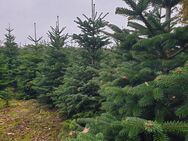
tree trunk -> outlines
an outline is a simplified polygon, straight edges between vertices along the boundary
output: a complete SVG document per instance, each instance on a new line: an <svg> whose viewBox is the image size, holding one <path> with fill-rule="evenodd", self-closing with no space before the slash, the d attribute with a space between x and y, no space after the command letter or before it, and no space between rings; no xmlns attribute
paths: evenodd
<svg viewBox="0 0 188 141"><path fill-rule="evenodd" d="M168 25L166 27L166 31L169 32L170 32L170 26L171 12L171 6L168 6L164 9L166 9L166 17L165 17L167 22L168 21L169 21Z"/></svg>

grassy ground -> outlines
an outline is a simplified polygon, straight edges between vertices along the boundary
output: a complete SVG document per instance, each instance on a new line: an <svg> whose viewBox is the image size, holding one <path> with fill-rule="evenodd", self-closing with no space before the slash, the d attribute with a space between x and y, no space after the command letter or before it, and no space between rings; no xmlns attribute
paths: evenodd
<svg viewBox="0 0 188 141"><path fill-rule="evenodd" d="M3 103L0 99L0 141L60 141L58 140L58 136L61 126L61 119L58 114L57 112L48 110L49 109L41 108L41 107L37 102L33 100L25 101L11 101L11 103L10 107L6 108L2 108Z"/></svg>

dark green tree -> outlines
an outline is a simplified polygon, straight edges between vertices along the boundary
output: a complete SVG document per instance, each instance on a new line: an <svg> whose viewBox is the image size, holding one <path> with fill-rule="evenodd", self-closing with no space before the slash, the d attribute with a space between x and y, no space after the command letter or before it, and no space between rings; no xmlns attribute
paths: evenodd
<svg viewBox="0 0 188 141"><path fill-rule="evenodd" d="M6 57L7 67L9 70L7 78L8 76L10 80L14 81L15 79L14 80L15 75L14 75L16 67L17 69L18 59L18 46L16 42L15 44L15 37L16 36L12 35L13 28L12 30L10 27L6 29L8 33L6 34L5 35L4 51L4 56ZM12 84L14 83L13 81Z"/></svg>
<svg viewBox="0 0 188 141"><path fill-rule="evenodd" d="M2 53L3 53L3 48L1 48L0 51L0 99L2 99L6 101L6 106L9 106L10 94L6 93L5 91L8 83L5 76L6 76L6 72L8 71L6 64L6 60L3 58L5 58Z"/></svg>
<svg viewBox="0 0 188 141"><path fill-rule="evenodd" d="M59 24L59 18L54 29L52 26L51 29L53 31L49 31L48 33L50 40L50 44L48 48L46 48L46 54L44 58L44 62L41 63L40 71L38 72L40 72L36 78L33 82L35 83L36 87L35 87L37 92L39 93L39 99L43 102L50 104L54 103L52 102L53 92L56 87L63 83L63 77L65 73L66 66L68 61L63 51L63 47L65 46L65 42L68 37L68 35L67 34L63 34L63 30L64 32L65 28L60 29Z"/></svg>
<svg viewBox="0 0 188 141"><path fill-rule="evenodd" d="M5 40L4 45L2 51L3 49L3 55L4 63L5 63L3 67L2 66L2 70L4 70L4 73L2 74L3 80L3 87L4 87L2 91L1 90L1 95L5 98L8 107L8 100L12 97L10 96L14 94L12 93L16 93L17 89L17 81L16 77L17 73L17 70L19 63L18 57L19 51L18 47L15 41L15 37L16 36L12 35L13 28L12 30L10 27L5 30L9 33L5 34Z"/></svg>
<svg viewBox="0 0 188 141"><path fill-rule="evenodd" d="M57 96L56 101L57 106L66 118L89 117L93 116L99 113L102 99L99 95L98 91L100 86L92 79L98 75L98 71L95 69L98 68L99 70L100 63L103 53L103 48L109 43L109 39L101 33L107 23L104 19L106 16L101 13L98 17L93 10L91 19L84 15L86 19L82 21L79 17L76 22L81 30L82 34L74 34L73 39L77 41L77 42L81 48L79 48L82 57L80 61L84 62L78 64L72 63L72 66L68 68L65 75L64 84L59 87L55 92Z"/></svg>
<svg viewBox="0 0 188 141"><path fill-rule="evenodd" d="M178 0L150 0L136 0L138 1L130 0L123 0L129 7L130 8L126 8L118 7L116 10L116 14L124 15L128 16L128 26L134 29L134 33L135 31L139 32L140 35L154 36L158 34L164 33L172 31L174 24L176 18L171 16L172 15L173 7L177 5L180 1ZM166 8L166 12L164 16L162 12L162 8ZM165 16L166 18L167 19L163 20Z"/></svg>
<svg viewBox="0 0 188 141"><path fill-rule="evenodd" d="M97 70L91 67L77 66L75 63L73 66L68 68L64 77L64 84L60 86L56 89L55 94L56 96L54 100L59 110L65 118L70 118L75 117L73 118L82 117L90 117L96 114L100 111L99 109L101 106L101 98L99 95L98 91L99 87L97 83L91 79L97 76L98 72Z"/></svg>
<svg viewBox="0 0 188 141"><path fill-rule="evenodd" d="M98 17L96 13L93 17L89 18L85 15L84 14L85 20L81 20L80 18L77 18L77 21L75 21L78 25L78 26L81 30L82 33L77 35L78 34L74 34L73 37L73 39L77 41L79 45L79 46L83 48L83 53L82 55L85 61L84 63L87 65L94 66L98 66L102 56L102 48L109 44L109 39L105 36L101 34L101 30L102 32L107 23L104 19L106 16L105 14L103 17L102 12Z"/></svg>
<svg viewBox="0 0 188 141"><path fill-rule="evenodd" d="M41 62L43 61L45 49L47 48L46 46L37 44L37 47L33 45L28 45L23 48L20 52L19 58L20 62L20 64L18 68L17 81L18 79L18 86L20 93L19 97L16 98L19 98L29 99L32 98L37 98L38 94L36 90L35 89L35 85L34 80L37 78L38 74L40 71Z"/></svg>
<svg viewBox="0 0 188 141"><path fill-rule="evenodd" d="M186 141L187 129L188 129L187 122L187 111L185 107L187 107L187 60L188 59L187 52L187 27L183 27L174 29L174 32L170 33L161 34L148 39L144 39L130 40L130 42L124 38L119 38L120 45L124 46L121 50L121 55L119 52L115 61L119 61L120 65L116 62L106 62L107 66L100 70L99 77L97 78L98 82L101 87L100 94L106 99L102 104L102 108L106 112L95 119L82 119L77 121L81 126L86 125L92 131L83 137L78 136L78 140L81 138L91 138L98 139L94 136L102 133L103 140L132 141ZM126 34L126 37L134 35ZM124 37L122 33L120 37Z"/></svg>

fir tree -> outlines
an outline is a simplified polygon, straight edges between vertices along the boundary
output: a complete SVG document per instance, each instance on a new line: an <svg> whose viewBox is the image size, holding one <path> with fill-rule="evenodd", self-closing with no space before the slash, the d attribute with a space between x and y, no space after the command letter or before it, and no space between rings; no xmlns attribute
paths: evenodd
<svg viewBox="0 0 188 141"><path fill-rule="evenodd" d="M113 140L124 141L122 140L131 141L174 141L178 140L180 141L184 141L188 138L186 136L188 132L187 113L187 91L186 85L188 80L187 71L187 61L184 66L180 68L174 69L170 74L164 75L159 75L155 80L138 85L133 87L127 86L122 89L118 87L114 87L110 86L105 88L105 95L107 99L103 104L106 113L94 119L90 118L81 118L76 121L82 126L86 124L86 127L90 129L88 134L82 136L83 139L87 138L91 138L98 139L93 135L102 134L104 141ZM77 140L79 140L81 136L77 136Z"/></svg>
<svg viewBox="0 0 188 141"><path fill-rule="evenodd" d="M7 64L8 69L10 70L9 74L11 75L10 78L14 75L12 74L14 70L17 66L17 62L18 58L17 60L18 52L18 47L16 43L15 42L15 37L16 36L12 35L13 28L12 30L10 27L6 29L8 33L6 35L5 33L6 40L5 38L4 49L4 54L6 58Z"/></svg>
<svg viewBox="0 0 188 141"><path fill-rule="evenodd" d="M132 27L135 31L133 32L137 31L142 35L154 36L158 34L169 32L174 28L172 28L174 25L174 18L171 17L172 13L172 8L180 2L179 0L161 0L157 1L153 0L154 1L146 0L140 0L136 1L132 0L124 0L129 7L130 8L126 8L118 7L116 10L116 14L124 15L128 16L128 26ZM165 17L162 14L161 10L162 8L166 8L166 12L165 14L166 18L165 20L161 20ZM152 7L151 8L151 4L156 4ZM149 11L148 13L148 9L150 9Z"/></svg>
<svg viewBox="0 0 188 141"><path fill-rule="evenodd" d="M70 118L75 117L73 118L82 117L90 117L96 114L100 111L99 109L101 105L101 98L99 95L98 91L99 87L97 83L91 79L97 76L98 72L96 69L90 67L78 66L75 64L71 67L67 68L67 70L64 77L64 84L59 86L55 91L54 93L56 96L54 100L59 110L65 118Z"/></svg>
<svg viewBox="0 0 188 141"><path fill-rule="evenodd" d="M37 45L37 47L32 45L27 45L20 51L19 60L20 60L20 64L18 68L17 81L18 79L18 86L20 93L19 97L18 98L30 99L31 98L37 98L38 94L36 90L35 89L35 85L34 81L37 77L38 73L42 70L40 70L41 62L43 61L45 48L48 48L43 45Z"/></svg>
<svg viewBox="0 0 188 141"><path fill-rule="evenodd" d="M187 59L187 27L174 29L174 32L170 33L161 34L148 39L140 40L135 34L126 34L126 36L121 33L120 35L126 38L118 38L120 43L123 42L123 48L121 56L122 56L122 61L126 61L118 65L111 63L110 67L100 71L100 76L97 82L102 85L101 87L100 94L107 100L102 103L102 107L105 112L106 113L94 119L82 119L80 123L79 119L78 122L81 125L87 124L91 130L88 136L92 137L97 134L102 133L104 138L103 140L116 140L120 141L124 140L131 141L169 141L167 140L174 141L178 140L181 141L185 141L187 133L187 110L184 108L187 107L187 90L186 86L187 82ZM129 36L135 36L138 38L128 41L123 41ZM81 138L87 138L87 135ZM80 136L78 138L79 141Z"/></svg>
<svg viewBox="0 0 188 141"><path fill-rule="evenodd" d="M57 106L66 118L89 117L99 113L102 99L99 95L98 91L100 86L92 79L98 75L96 68L99 68L100 63L102 55L102 48L110 42L107 37L101 34L101 32L106 25L104 19L106 15L100 14L98 17L95 12L94 5L92 5L93 10L92 11L92 17L88 18L85 14L84 17L87 18L83 21L78 17L76 22L81 30L82 34L74 34L73 37L78 43L82 48L80 49L82 54L82 59L84 63L79 63L80 65L73 64L73 66L69 67L65 75L64 84L59 87L55 92L57 96L56 100Z"/></svg>
<svg viewBox="0 0 188 141"><path fill-rule="evenodd" d="M65 68L68 60L63 52L62 48L64 47L65 43L66 40L68 36L63 34L63 30L64 32L65 28L60 29L59 24L59 20L58 18L55 28L51 27L52 31L49 31L48 33L50 40L50 45L47 49L46 55L43 65L41 63L40 72L34 81L34 82L36 86L36 90L40 95L39 94L39 99L43 102L50 104L51 103L52 105L53 101L52 103L53 90L61 84L63 83L63 77L65 72Z"/></svg>
<svg viewBox="0 0 188 141"><path fill-rule="evenodd" d="M3 47L1 50L1 60L0 58L1 66L1 79L0 86L1 84L0 93L0 97L6 101L6 106L9 106L9 101L11 98L14 92L16 92L17 88L17 79L16 81L17 68L19 64L18 57L18 47L16 43L15 42L15 38L12 34L13 29L11 29L10 27L6 29L8 33L6 34L5 35L5 42Z"/></svg>
<svg viewBox="0 0 188 141"><path fill-rule="evenodd" d="M87 65L94 66L98 66L102 56L102 48L109 44L109 40L108 40L107 36L101 35L101 31L103 31L107 23L104 19L106 16L105 14L103 17L102 13L98 16L97 17L97 13L94 12L93 16L90 18L89 18L85 15L84 14L85 20L81 20L81 19L77 17L77 21L75 21L78 25L78 26L81 30L82 33L77 35L78 34L74 34L73 37L73 39L77 41L79 45L83 48L83 55L82 55L85 60L85 64Z"/></svg>
<svg viewBox="0 0 188 141"><path fill-rule="evenodd" d="M6 60L5 62L4 57L2 53L3 52L1 47L0 52L1 50L0 57L0 99L2 99L6 101L6 106L10 106L9 105L10 94L5 92L6 88L8 83L5 76L6 76L6 72L8 71L6 64Z"/></svg>

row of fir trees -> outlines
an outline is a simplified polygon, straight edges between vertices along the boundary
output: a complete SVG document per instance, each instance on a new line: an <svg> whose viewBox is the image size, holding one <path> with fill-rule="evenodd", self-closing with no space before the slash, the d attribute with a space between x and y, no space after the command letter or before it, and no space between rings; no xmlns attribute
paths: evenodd
<svg viewBox="0 0 188 141"><path fill-rule="evenodd" d="M47 34L50 40L48 44L36 43L33 45L27 45L20 48L15 42L15 38L12 33L13 30L9 27L5 36L5 41L0 50L0 98L6 102L5 106L9 106L9 100L13 98L18 99L35 99L51 108L56 108L66 120L63 125L63 133L60 133L60 138L69 141L188 141L188 27L186 22L181 23L182 19L181 12L177 12L177 8L181 7L182 0L123 0L126 6L116 8L116 14L126 16L128 20L127 28L122 29L104 20L107 14L99 14L94 11L91 18L83 14L83 18L77 18L75 22L80 30L80 34L73 34L70 38L69 34L64 33L65 27L61 28L58 20L55 27L51 27ZM70 47L65 43L71 38L77 43L78 47ZM187 5L184 0L184 22L187 18L186 10ZM110 28L114 33L106 32L105 28ZM114 47L108 47L113 39Z"/></svg>

